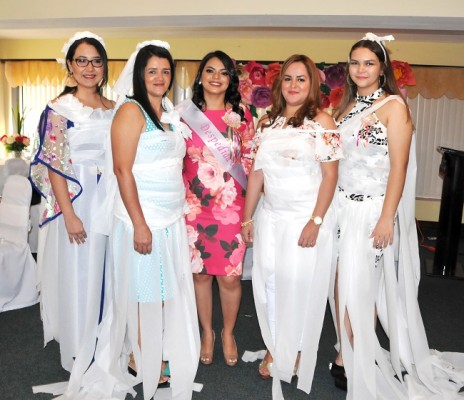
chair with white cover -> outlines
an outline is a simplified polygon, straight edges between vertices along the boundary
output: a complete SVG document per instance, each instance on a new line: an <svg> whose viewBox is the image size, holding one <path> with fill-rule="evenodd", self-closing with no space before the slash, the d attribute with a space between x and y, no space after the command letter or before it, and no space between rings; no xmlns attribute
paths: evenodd
<svg viewBox="0 0 464 400"><path fill-rule="evenodd" d="M41 208L39 200L38 204L31 204L30 217L31 224L30 226L30 230L28 234L28 240L30 247L32 253L37 253L38 243L38 234L39 216ZM5 161L3 172L5 181L10 175L19 175L23 176L27 178L29 175L29 168L30 163L21 158L13 158Z"/></svg>
<svg viewBox="0 0 464 400"><path fill-rule="evenodd" d="M9 175L6 180L3 190L0 206L0 312L29 306L38 303L37 278L37 265L31 253L28 241L30 204L32 192L30 182L24 176L16 175Z"/></svg>
<svg viewBox="0 0 464 400"><path fill-rule="evenodd" d="M26 177L28 177L29 173L29 163L24 160L20 158L13 158L11 159L7 159L5 162L4 170L4 174L5 178L6 178L11 175L20 175Z"/></svg>

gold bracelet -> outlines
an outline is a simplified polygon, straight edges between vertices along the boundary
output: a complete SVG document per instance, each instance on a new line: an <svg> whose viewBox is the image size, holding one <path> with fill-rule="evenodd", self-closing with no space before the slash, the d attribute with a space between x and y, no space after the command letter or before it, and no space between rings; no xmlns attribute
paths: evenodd
<svg viewBox="0 0 464 400"><path fill-rule="evenodd" d="M249 220L244 222L241 222L241 226L242 228L252 224L254 223L254 220L252 219Z"/></svg>

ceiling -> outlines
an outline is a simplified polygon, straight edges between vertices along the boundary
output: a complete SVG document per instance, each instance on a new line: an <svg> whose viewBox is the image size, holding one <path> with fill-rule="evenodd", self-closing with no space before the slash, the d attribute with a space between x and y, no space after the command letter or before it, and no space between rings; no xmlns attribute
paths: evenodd
<svg viewBox="0 0 464 400"><path fill-rule="evenodd" d="M88 30L95 30L104 37L149 37L155 33L167 37L278 37L298 37L338 39L358 39L360 31L373 31L379 34L392 34L403 40L441 42L464 43L464 18L456 17L349 16L299 15L209 15L188 16L115 17L39 19L23 20L0 20L0 39L41 39L64 38L73 34L77 29Z"/></svg>

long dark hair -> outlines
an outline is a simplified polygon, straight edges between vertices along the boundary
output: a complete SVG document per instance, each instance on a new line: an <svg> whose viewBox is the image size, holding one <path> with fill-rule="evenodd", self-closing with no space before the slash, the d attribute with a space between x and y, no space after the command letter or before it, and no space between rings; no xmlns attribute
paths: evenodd
<svg viewBox="0 0 464 400"><path fill-rule="evenodd" d="M213 58L218 58L223 64L229 75L229 85L226 91L224 101L224 107L228 103L232 106L232 110L240 115L242 120L245 120L244 115L244 111L240 105L241 97L239 90L239 80L235 64L231 57L222 51L216 50L205 55L201 61L194 81L192 100L196 106L203 110L206 106L206 101L205 103L203 88L200 82L203 71L208 61Z"/></svg>
<svg viewBox="0 0 464 400"><path fill-rule="evenodd" d="M85 43L94 47L97 51L99 55L103 62L103 77L97 86L96 91L97 93L102 94L102 88L107 84L108 80L108 59L106 51L104 47L101 42L94 38L85 37L74 41L69 48L66 55L66 67L69 75L71 72L68 63L69 61L70 65L73 62L75 54L77 48L80 44ZM75 93L77 90L77 86L65 86L60 96L70 93Z"/></svg>
<svg viewBox="0 0 464 400"><path fill-rule="evenodd" d="M351 48L349 55L349 63L351 58L353 51L359 48L366 48L376 55L381 65L381 71L383 72L384 80L382 86L383 90L390 95L399 95L407 103L398 87L397 83L395 79L391 61L386 48L374 41L365 39L357 42ZM357 86L351 79L349 73L349 65L346 69L346 76L343 95L341 102L334 112L334 118L337 120L346 109L351 101L355 100L357 93ZM410 118L410 114L408 106L407 108L408 121Z"/></svg>
<svg viewBox="0 0 464 400"><path fill-rule="evenodd" d="M286 106L286 101L282 94L282 82L287 70L291 64L298 62L302 62L307 71L310 82L310 89L308 97L298 110L294 116L288 120L287 124L297 127L302 126L305 118L313 119L317 114L318 110L321 106L320 82L318 73L315 64L310 58L305 55L296 54L289 57L284 63L279 74L274 82L272 90L272 105L271 109L268 113L269 123L266 125L271 125L283 112Z"/></svg>
<svg viewBox="0 0 464 400"><path fill-rule="evenodd" d="M168 60L171 70L171 80L169 84L168 89L163 96L167 95L173 84L173 79L175 71L175 65L171 54L166 48L153 45L149 45L142 48L138 53L135 60L133 74L133 96L129 96L138 102L147 113L158 129L164 129L149 100L145 82L145 69L150 58L154 56Z"/></svg>

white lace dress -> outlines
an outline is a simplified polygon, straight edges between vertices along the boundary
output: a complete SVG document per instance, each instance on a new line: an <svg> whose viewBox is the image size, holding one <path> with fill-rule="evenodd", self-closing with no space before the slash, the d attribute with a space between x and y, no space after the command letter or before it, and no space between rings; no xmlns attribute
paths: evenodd
<svg viewBox="0 0 464 400"><path fill-rule="evenodd" d="M298 239L305 224L310 220L322 178L320 163L338 160L342 155L338 132L325 130L316 122L306 119L301 128L281 128L286 119L278 117L273 126L257 133L259 145L254 164L255 170L262 170L264 177L264 202L255 223L252 278L255 303L262 335L267 348L273 356L272 374L273 378L273 399L283 399L280 380L291 382L298 353L301 352L298 374L298 388L310 393L317 351L327 299L333 250L334 231L336 224L334 211L329 209L320 228L316 246L312 248L298 247ZM268 296L269 285L275 286L275 297ZM275 322L275 334L271 333L271 327ZM275 309L275 315L270 315L269 309ZM276 304L269 305L269 300Z"/></svg>
<svg viewBox="0 0 464 400"><path fill-rule="evenodd" d="M405 186L395 220L394 244L383 249L375 249L370 235L381 213L390 167L387 130L374 113L388 101L402 101L399 96L390 96L359 113L350 114L338 124L346 156L339 164L339 188L336 198L340 236L338 246L338 256L339 310L342 320L347 309L354 334L354 344L352 348L342 322L341 341L345 368L348 380L347 399L361 400L380 399L388 400L423 399L452 399L463 398L456 393L464 383L464 374L449 363L444 354L429 350L426 335L417 300L417 292L420 275L420 267L414 210L416 165L415 150L415 137L412 143ZM380 323L390 339L390 352L382 349L376 335L374 315L377 310ZM455 359L462 369L464 360L460 355ZM334 316L334 300L332 295L330 300ZM332 290L334 284L335 266L332 277Z"/></svg>

